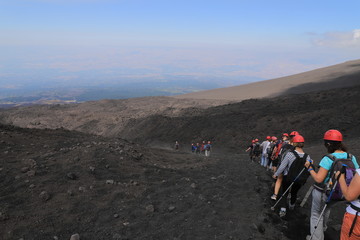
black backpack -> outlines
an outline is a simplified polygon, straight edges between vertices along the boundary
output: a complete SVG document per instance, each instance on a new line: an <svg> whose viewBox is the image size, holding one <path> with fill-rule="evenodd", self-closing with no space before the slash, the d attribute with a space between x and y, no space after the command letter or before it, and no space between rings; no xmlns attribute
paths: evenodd
<svg viewBox="0 0 360 240"><path fill-rule="evenodd" d="M260 153L260 144L259 143L255 143L253 150L254 153Z"/></svg>
<svg viewBox="0 0 360 240"><path fill-rule="evenodd" d="M305 153L302 158L299 155L295 150L287 152L289 153L293 153L296 158L290 166L287 176L287 180L290 182L296 181L294 182L298 183L302 185L305 184L310 174L309 173L305 168L304 165L308 156L309 155ZM300 172L304 169L305 169L300 176L299 177Z"/></svg>
<svg viewBox="0 0 360 240"><path fill-rule="evenodd" d="M294 146L288 143L285 143L284 145L284 142L281 148L279 155L279 157L278 157L280 161L280 162L279 165L283 159L288 152L293 151L295 150Z"/></svg>
<svg viewBox="0 0 360 240"><path fill-rule="evenodd" d="M267 153L269 156L269 158L272 154L275 147L275 143L271 142L273 143L270 143L269 147L267 149Z"/></svg>

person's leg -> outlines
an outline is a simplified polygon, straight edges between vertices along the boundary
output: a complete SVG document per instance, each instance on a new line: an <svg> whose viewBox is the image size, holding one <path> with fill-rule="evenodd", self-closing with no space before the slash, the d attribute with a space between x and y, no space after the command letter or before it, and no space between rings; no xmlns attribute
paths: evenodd
<svg viewBox="0 0 360 240"><path fill-rule="evenodd" d="M268 159L266 153L264 156L264 165L263 165L266 169L268 164Z"/></svg>
<svg viewBox="0 0 360 240"><path fill-rule="evenodd" d="M300 189L302 186L302 185L295 182L292 187L290 192L291 194L290 202L289 205L289 209L292 210L294 209L296 202L297 198L297 194Z"/></svg>
<svg viewBox="0 0 360 240"><path fill-rule="evenodd" d="M325 205L324 204L326 200L326 196L324 196L325 194L315 189L314 189L312 193L312 203L311 210L310 227L310 231L311 235L314 232L313 240L324 240L324 222L325 216L321 217L321 218L315 232L314 231L319 218L322 211ZM330 212L327 210L328 215Z"/></svg>
<svg viewBox="0 0 360 240"><path fill-rule="evenodd" d="M286 201L289 191L286 193L285 193L286 191L289 187L291 183L287 181L286 176L283 176L283 180L280 189L281 196L279 196L280 198L283 194L283 196L280 202L279 203L280 211L280 215L281 217L285 216L286 212Z"/></svg>
<svg viewBox="0 0 360 240"><path fill-rule="evenodd" d="M279 175L276 181L274 189L274 195L278 196L279 194L280 189L282 184L283 179L283 175Z"/></svg>
<svg viewBox="0 0 360 240"><path fill-rule="evenodd" d="M264 166L264 160L265 162L264 154L261 154L261 166Z"/></svg>

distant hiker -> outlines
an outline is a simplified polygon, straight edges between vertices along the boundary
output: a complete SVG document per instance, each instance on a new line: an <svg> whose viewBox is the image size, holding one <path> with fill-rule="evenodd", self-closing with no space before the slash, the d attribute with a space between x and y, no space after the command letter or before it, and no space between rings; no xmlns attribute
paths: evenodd
<svg viewBox="0 0 360 240"><path fill-rule="evenodd" d="M206 143L204 140L201 145L201 153L204 154L205 154L205 147Z"/></svg>
<svg viewBox="0 0 360 240"><path fill-rule="evenodd" d="M204 149L205 147L205 156L208 157L209 157L212 149L211 141L207 141L209 142L205 145Z"/></svg>
<svg viewBox="0 0 360 240"><path fill-rule="evenodd" d="M255 139L255 142L253 146L253 160L256 161L254 162L259 161L260 156L261 152L259 140L257 139Z"/></svg>
<svg viewBox="0 0 360 240"><path fill-rule="evenodd" d="M284 200L279 213L280 217L284 217L286 214L286 203L284 203L287 196L290 192L291 197L288 206L289 210L293 210L297 199L297 194L300 188L304 185L306 181L310 174L305 170L304 165L306 161L310 161L310 156L303 151L305 140L301 135L298 135L293 138L293 145L295 149L292 151L287 152L277 171L275 173L273 177L276 178L281 175L283 175L282 186L282 190L283 194L290 186L292 184L291 188L283 197Z"/></svg>
<svg viewBox="0 0 360 240"><path fill-rule="evenodd" d="M272 135L270 143L268 146L267 150L268 158L267 165L266 167L268 171L270 171L272 167L272 158L273 154L277 139L274 135L273 137Z"/></svg>
<svg viewBox="0 0 360 240"><path fill-rule="evenodd" d="M348 184L346 180L346 174L347 172L344 166L337 174L336 178L339 179L339 182L342 193L346 200L350 202L350 205L346 209L346 211L344 215L343 220L341 231L340 240L351 240L360 239L360 180L360 169L357 169L355 174L350 183Z"/></svg>
<svg viewBox="0 0 360 240"><path fill-rule="evenodd" d="M175 147L175 151L176 149L178 152L179 148L179 142L177 140L175 143L174 149Z"/></svg>
<svg viewBox="0 0 360 240"><path fill-rule="evenodd" d="M249 152L249 155L250 161L253 161L253 149L255 142L255 140L252 140L251 143L245 151L245 152Z"/></svg>
<svg viewBox="0 0 360 240"><path fill-rule="evenodd" d="M330 213L330 208L326 205L330 202L326 200L330 197L326 194L332 192L332 184L335 185L336 179L334 182L332 173L335 166L334 161L344 159L350 159L350 161L357 170L359 167L355 157L347 152L347 148L343 144L343 135L337 130L328 130L324 135L324 144L329 154L323 157L320 162L318 172L315 172L314 166L308 160L305 164L305 167L307 167L310 174L315 181L314 188L312 192L312 200L310 224L311 233L313 233L312 240L324 240L324 232L327 227L327 223ZM321 213L323 213L323 217L320 218Z"/></svg>
<svg viewBox="0 0 360 240"><path fill-rule="evenodd" d="M191 149L192 153L195 153L196 151L196 147L194 143L191 144Z"/></svg>
<svg viewBox="0 0 360 240"><path fill-rule="evenodd" d="M196 154L201 154L201 146L198 142L196 145Z"/></svg>
<svg viewBox="0 0 360 240"><path fill-rule="evenodd" d="M273 172L276 172L277 168L280 164L280 158L279 160L281 149L282 151L282 146L288 143L289 141L288 142L289 135L287 133L283 133L282 135L282 139L277 141L275 145L275 146L272 157L272 168Z"/></svg>
<svg viewBox="0 0 360 240"><path fill-rule="evenodd" d="M269 136L267 136L265 141L262 142L260 146L261 150L262 148L261 162L261 166L262 166L266 168L268 163L268 156L267 149L270 143L271 139L271 137Z"/></svg>

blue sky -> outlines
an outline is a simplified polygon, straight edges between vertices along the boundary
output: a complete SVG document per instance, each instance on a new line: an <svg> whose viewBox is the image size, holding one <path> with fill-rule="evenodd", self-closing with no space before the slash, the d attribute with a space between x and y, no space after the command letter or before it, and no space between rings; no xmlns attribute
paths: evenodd
<svg viewBox="0 0 360 240"><path fill-rule="evenodd" d="M360 1L355 0L349 1L322 0L312 1L269 1L261 0L243 1L159 0L0 0L0 84L15 88L38 82L49 84L87 84L99 82L144 81L168 81L179 76L201 81L219 81L224 86L240 84L246 82L289 75L358 58L360 54Z"/></svg>

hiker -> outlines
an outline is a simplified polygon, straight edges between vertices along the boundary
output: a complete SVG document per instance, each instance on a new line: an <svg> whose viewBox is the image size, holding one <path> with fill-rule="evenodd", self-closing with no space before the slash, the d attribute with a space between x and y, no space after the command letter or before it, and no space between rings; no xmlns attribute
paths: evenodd
<svg viewBox="0 0 360 240"><path fill-rule="evenodd" d="M176 140L175 145L174 147L177 152L179 149L179 142L177 141Z"/></svg>
<svg viewBox="0 0 360 240"><path fill-rule="evenodd" d="M249 152L250 161L252 162L253 160L253 150L254 148L255 140L252 140L251 143L245 151L245 152Z"/></svg>
<svg viewBox="0 0 360 240"><path fill-rule="evenodd" d="M288 151L293 151L294 149L293 145L292 144L292 139L297 135L299 135L300 134L296 131L292 131L289 135L289 139L288 141L284 141L281 147L281 149L279 153L278 161L278 167L281 163L281 162ZM280 175L276 180L274 189L274 193L271 197L271 199L276 200L277 197L276 197L279 191L282 184L282 175Z"/></svg>
<svg viewBox="0 0 360 240"><path fill-rule="evenodd" d="M201 154L205 154L205 147L206 143L204 140L201 145Z"/></svg>
<svg viewBox="0 0 360 240"><path fill-rule="evenodd" d="M274 136L272 136L271 139L271 141L267 149L268 158L267 167L267 171L270 171L272 167L272 159L271 159L273 155L274 149L276 144L277 138Z"/></svg>
<svg viewBox="0 0 360 240"><path fill-rule="evenodd" d="M342 170L337 172L336 178L339 179L339 182L342 193L346 200L350 202L350 205L346 209L343 219L342 227L341 229L340 240L351 240L360 239L360 216L359 218L360 212L360 169L357 169L355 174L348 187L346 180L346 171L344 167Z"/></svg>
<svg viewBox="0 0 360 240"><path fill-rule="evenodd" d="M255 139L255 142L253 146L253 160L256 161L254 162L259 161L260 156L261 152L259 140L257 139Z"/></svg>
<svg viewBox="0 0 360 240"><path fill-rule="evenodd" d="M196 154L201 154L201 146L198 142L196 145Z"/></svg>
<svg viewBox="0 0 360 240"><path fill-rule="evenodd" d="M267 167L268 159L267 149L270 143L271 139L271 137L269 136L267 136L265 141L262 142L260 146L261 150L262 148L261 162L261 166L265 167L265 168Z"/></svg>
<svg viewBox="0 0 360 240"><path fill-rule="evenodd" d="M212 149L211 141L207 141L209 142L205 145L204 149L205 147L205 156L208 157L210 156L210 153Z"/></svg>
<svg viewBox="0 0 360 240"><path fill-rule="evenodd" d="M194 143L191 144L191 149L192 153L195 153L196 149L196 147Z"/></svg>
<svg viewBox="0 0 360 240"><path fill-rule="evenodd" d="M326 193L328 189L326 188L330 183L332 177L330 173L332 169L334 160L331 158L335 157L338 159L345 159L351 156L352 162L356 169L360 168L355 157L347 153L347 149L342 142L343 138L342 134L337 130L328 130L323 137L325 146L329 154L323 157L320 162L318 172L315 172L314 166L308 160L305 164L305 167L308 168L308 171L315 182L313 191L312 192L312 201L311 212L310 225L311 233L314 233L312 237L313 240L324 240L324 233L327 228L327 222L329 218L330 212L330 208L325 209L323 217L319 218L323 210L324 204L325 202L325 207L327 207L327 201L328 197Z"/></svg>
<svg viewBox="0 0 360 240"><path fill-rule="evenodd" d="M274 151L276 151L275 156L276 154L276 158L273 162L273 171L276 172L278 168L278 166L280 166L281 161L288 151L293 149L292 143L290 143L289 139L289 135L286 133L285 132L282 136L282 142L279 143ZM277 196L279 192L280 188L282 184L283 179L283 175L282 174L277 176L274 187L274 192L272 196L271 195L271 199L276 201L277 200Z"/></svg>
<svg viewBox="0 0 360 240"><path fill-rule="evenodd" d="M282 139L277 142L274 149L272 157L272 167L273 172L276 172L278 165L279 167L279 163L280 151L282 150L282 146L288 143L288 141L289 135L287 133L283 133L282 135Z"/></svg>
<svg viewBox="0 0 360 240"><path fill-rule="evenodd" d="M273 177L275 180L278 176L283 175L282 186L282 192L285 192L290 186L293 183L290 190L283 197L284 200L289 193L291 196L288 205L289 210L293 210L297 199L297 194L299 190L305 183L309 175L309 173L305 170L304 166L305 162L311 160L310 156L303 151L305 140L301 135L297 135L293 138L292 143L294 147L294 150L287 152L277 171L274 173ZM281 208L279 213L280 217L284 217L286 214L286 202L285 204L281 204Z"/></svg>

